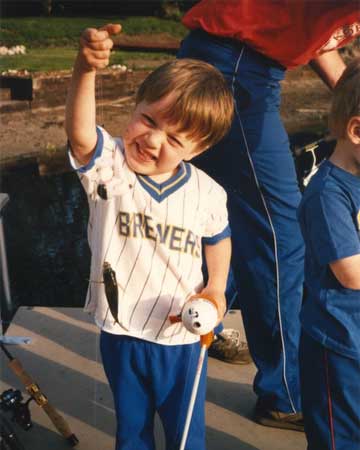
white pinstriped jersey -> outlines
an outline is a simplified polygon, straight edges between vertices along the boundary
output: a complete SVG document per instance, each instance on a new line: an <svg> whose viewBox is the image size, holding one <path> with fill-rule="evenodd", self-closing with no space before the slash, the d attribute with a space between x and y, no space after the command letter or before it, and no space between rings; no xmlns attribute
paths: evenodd
<svg viewBox="0 0 360 450"><path fill-rule="evenodd" d="M177 173L161 185L154 182L150 177L136 174L125 163L122 139L113 139L105 130L97 128L98 140L93 160L86 167L79 167L70 154L73 166L78 170L80 179L88 195L89 211L88 238L92 256L90 280L85 309L95 313L95 321L100 328L110 333L128 335L165 345L174 345L197 342L199 337L187 331L181 323L171 324L168 317L180 313L183 305L190 295L198 292L203 288L201 239L211 245L230 235L227 215L225 191L205 173L188 163L181 163ZM118 324L113 318L106 299L103 278L103 265L106 260L115 271L118 285ZM105 181L109 193L108 200L100 199L97 187Z"/></svg>

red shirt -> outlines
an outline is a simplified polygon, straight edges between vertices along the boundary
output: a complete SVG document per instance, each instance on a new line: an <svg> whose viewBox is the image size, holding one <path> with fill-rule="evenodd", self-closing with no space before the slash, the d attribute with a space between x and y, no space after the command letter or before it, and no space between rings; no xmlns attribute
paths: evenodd
<svg viewBox="0 0 360 450"><path fill-rule="evenodd" d="M183 24L190 29L200 28L211 34L235 39L244 42L259 52L277 61L284 66L289 68L305 64L323 52L338 48L346 44L360 34L360 0L202 0L186 13L183 19Z"/></svg>

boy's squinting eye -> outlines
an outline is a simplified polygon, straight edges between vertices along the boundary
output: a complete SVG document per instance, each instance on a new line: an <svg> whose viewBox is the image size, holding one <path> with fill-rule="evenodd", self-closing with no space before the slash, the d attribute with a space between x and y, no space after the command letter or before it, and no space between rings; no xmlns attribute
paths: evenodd
<svg viewBox="0 0 360 450"><path fill-rule="evenodd" d="M141 115L143 119L146 123L148 125L155 128L157 125L155 121L148 115L144 113L141 114ZM172 145L174 145L178 146L182 148L183 146L182 142L175 136L173 135L168 135L168 139Z"/></svg>
<svg viewBox="0 0 360 450"><path fill-rule="evenodd" d="M142 116L145 121L150 125L154 127L155 125L156 127L156 124L154 120L149 116L148 115L143 113Z"/></svg>
<svg viewBox="0 0 360 450"><path fill-rule="evenodd" d="M178 140L175 136L171 135L168 135L168 138L172 145L173 144L174 144L180 147L184 147L183 146L180 140Z"/></svg>

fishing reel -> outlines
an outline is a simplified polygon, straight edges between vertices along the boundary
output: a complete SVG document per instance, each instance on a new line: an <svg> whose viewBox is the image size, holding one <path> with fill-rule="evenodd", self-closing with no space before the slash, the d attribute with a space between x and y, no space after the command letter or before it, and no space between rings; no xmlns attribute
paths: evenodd
<svg viewBox="0 0 360 450"><path fill-rule="evenodd" d="M31 413L30 414L29 404L32 399L31 397L25 402L23 402L23 398L21 393L19 390L9 389L3 392L0 396L0 408L5 412L11 412L12 416L12 420L18 424L25 431L29 430L32 426Z"/></svg>
<svg viewBox="0 0 360 450"><path fill-rule="evenodd" d="M218 317L218 313L216 305L210 300L205 298L195 298L185 304L181 314L181 319L183 324L186 329L192 333L199 335L204 335L212 331L216 324Z"/></svg>
<svg viewBox="0 0 360 450"><path fill-rule="evenodd" d="M205 298L200 295L196 296L193 296L189 301L185 303L181 313L177 316L170 316L169 319L171 323L181 322L188 331L197 335L205 335L211 332L216 325L218 318L218 312L216 302L209 298Z"/></svg>

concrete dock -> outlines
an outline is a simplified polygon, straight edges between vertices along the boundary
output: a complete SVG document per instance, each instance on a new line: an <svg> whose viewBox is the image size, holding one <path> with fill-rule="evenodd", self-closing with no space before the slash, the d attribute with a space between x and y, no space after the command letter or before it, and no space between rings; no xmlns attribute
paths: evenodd
<svg viewBox="0 0 360 450"><path fill-rule="evenodd" d="M113 450L115 424L112 397L101 365L98 347L98 331L89 315L77 308L22 307L18 311L7 333L8 336L25 336L31 338L31 343L7 347L10 351L22 364L24 368L39 385L49 401L65 419L80 441L76 449L81 450ZM206 411L207 435L207 450L306 450L306 441L303 433L264 427L253 422L251 417L256 399L252 389L252 381L255 374L255 366L251 364L246 366L232 365L210 358L209 363ZM46 414L32 401L30 407L34 426L26 432L13 425L26 450L64 450L70 448L68 444L56 430ZM7 358L1 353L0 366L0 393L9 388L21 389L26 400L28 398L20 382L7 366ZM230 311L225 320L225 327L242 329L241 315L239 311ZM165 450L163 435L160 422L157 421L156 432L157 450Z"/></svg>

